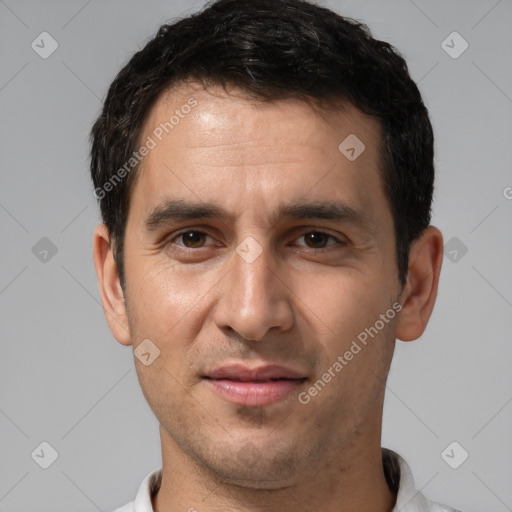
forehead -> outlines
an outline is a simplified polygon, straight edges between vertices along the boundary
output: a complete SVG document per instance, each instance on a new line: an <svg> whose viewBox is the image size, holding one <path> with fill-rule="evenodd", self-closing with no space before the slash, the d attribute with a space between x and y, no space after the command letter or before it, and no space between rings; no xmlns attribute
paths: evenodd
<svg viewBox="0 0 512 512"><path fill-rule="evenodd" d="M225 90L220 87L211 87L207 90L197 83L188 83L170 89L161 95L150 111L144 124L139 143L144 144L151 139L153 147L142 161L132 197L136 201L139 195L145 199L146 211L164 197L202 198L236 208L234 196L259 201L260 210L276 210L280 198L297 199L307 194L309 198L320 200L324 197L339 198L370 211L381 208L385 203L380 178L380 154L381 128L378 120L365 114L348 102L330 112L320 113L303 101L292 99L263 102L250 99L238 89Z"/></svg>
<svg viewBox="0 0 512 512"><path fill-rule="evenodd" d="M381 128L377 119L364 113L349 102L340 102L335 106L315 110L309 103L293 98L268 101L253 99L239 89L229 86L227 90L219 86L211 86L207 89L202 85L195 82L189 82L169 89L162 93L150 110L144 124L143 135L153 134L163 145L173 136L173 142L192 148L204 148L224 144L222 151L249 150L251 146L273 145L278 150L280 145L285 152L290 146L303 147L323 151L328 147L332 150L332 142L351 134L356 134L365 141L369 155L380 144Z"/></svg>

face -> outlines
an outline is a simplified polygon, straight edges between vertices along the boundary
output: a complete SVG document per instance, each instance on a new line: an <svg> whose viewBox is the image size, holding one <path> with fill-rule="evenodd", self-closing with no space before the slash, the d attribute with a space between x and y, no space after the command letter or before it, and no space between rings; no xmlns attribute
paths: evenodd
<svg viewBox="0 0 512 512"><path fill-rule="evenodd" d="M136 348L147 338L161 353L148 366L135 359L138 377L146 399L161 424L162 441L228 481L256 487L274 487L329 462L330 454L353 446L359 436L379 435L383 392L395 341L397 302L400 292L396 263L393 221L380 179L378 147L380 136L379 122L349 105L324 117L297 100L262 103L251 102L239 92L200 88L189 83L162 96L147 117L140 143L156 142L144 159L132 192L125 239L126 301L130 343ZM337 148L352 133L365 145L362 153ZM172 128L161 129L174 113Z"/></svg>

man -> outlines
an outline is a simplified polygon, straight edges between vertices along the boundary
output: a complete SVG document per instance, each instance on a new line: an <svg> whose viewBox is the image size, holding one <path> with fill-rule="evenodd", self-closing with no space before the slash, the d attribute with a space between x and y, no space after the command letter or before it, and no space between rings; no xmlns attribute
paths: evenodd
<svg viewBox="0 0 512 512"><path fill-rule="evenodd" d="M92 130L92 177L104 220L94 232L94 259L106 318L118 343L133 346L137 374L146 399L160 423L162 468L147 475L134 501L117 510L122 512L233 511L449 511L417 491L407 464L397 453L381 448L382 411L386 380L397 338L408 342L423 334L435 302L442 259L443 238L439 230L429 225L434 175L432 130L427 111L402 57L389 44L373 39L365 26L302 0L219 0L195 15L161 27L157 35L127 63L111 85L104 107Z"/></svg>

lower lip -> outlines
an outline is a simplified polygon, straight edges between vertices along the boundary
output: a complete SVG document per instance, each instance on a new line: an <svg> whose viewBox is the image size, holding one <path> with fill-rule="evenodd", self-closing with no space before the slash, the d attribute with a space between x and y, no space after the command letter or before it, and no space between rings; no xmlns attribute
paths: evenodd
<svg viewBox="0 0 512 512"><path fill-rule="evenodd" d="M268 405L286 397L298 389L306 379L285 379L281 380L260 382L254 381L237 381L225 379L206 379L206 382L219 394L228 401L238 405L247 406L261 406Z"/></svg>

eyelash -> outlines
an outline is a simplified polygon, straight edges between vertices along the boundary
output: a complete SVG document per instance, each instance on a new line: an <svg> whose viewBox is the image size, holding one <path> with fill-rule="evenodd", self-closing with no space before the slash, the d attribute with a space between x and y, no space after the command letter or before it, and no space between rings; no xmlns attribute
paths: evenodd
<svg viewBox="0 0 512 512"><path fill-rule="evenodd" d="M333 240L337 243L320 248L313 248L306 245L302 245L299 247L304 247L312 250L319 251L325 250L336 245L343 246L347 245L347 243L339 239L333 235L329 233L319 230L311 229L302 232L297 238L300 238L312 233L324 235ZM172 244L178 239L184 235L188 233L194 233L204 235L213 239L213 237L207 233L203 231L192 229L186 229L175 234L172 238L168 240L165 245ZM197 248L188 247L180 244L176 244L180 249L188 251L195 251L200 250L205 248L205 245Z"/></svg>

